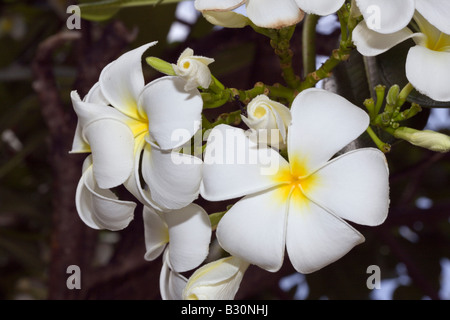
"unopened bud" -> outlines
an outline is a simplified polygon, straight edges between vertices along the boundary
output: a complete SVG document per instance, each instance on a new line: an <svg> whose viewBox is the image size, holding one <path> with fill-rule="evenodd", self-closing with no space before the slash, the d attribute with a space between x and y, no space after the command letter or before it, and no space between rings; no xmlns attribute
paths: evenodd
<svg viewBox="0 0 450 320"><path fill-rule="evenodd" d="M409 142L414 145L428 149L433 151L438 152L444 153L450 151L450 136L437 132L429 130L425 130L421 131L410 128L405 127L401 127L394 131L394 137L405 140Z"/></svg>
<svg viewBox="0 0 450 320"><path fill-rule="evenodd" d="M171 64L161 59L154 57L147 57L146 60L147 64L154 68L156 70L162 73L173 76L176 75L174 70Z"/></svg>
<svg viewBox="0 0 450 320"><path fill-rule="evenodd" d="M386 100L388 104L392 105L396 105L400 91L400 87L398 85L394 85L389 89Z"/></svg>

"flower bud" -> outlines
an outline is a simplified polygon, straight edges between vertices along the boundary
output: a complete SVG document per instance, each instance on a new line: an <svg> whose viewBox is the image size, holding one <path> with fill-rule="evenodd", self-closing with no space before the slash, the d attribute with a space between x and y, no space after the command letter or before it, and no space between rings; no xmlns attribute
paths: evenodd
<svg viewBox="0 0 450 320"><path fill-rule="evenodd" d="M171 76L176 75L172 65L169 63L161 59L154 57L147 57L146 60L147 64L154 68L156 70L160 72Z"/></svg>
<svg viewBox="0 0 450 320"><path fill-rule="evenodd" d="M402 127L395 130L394 135L397 138L403 139L409 142L414 145L422 147L436 152L440 152L444 153L450 151L450 136L444 134L429 130L425 130L421 131L406 127Z"/></svg>
<svg viewBox="0 0 450 320"><path fill-rule="evenodd" d="M241 116L244 123L251 129L256 130L258 137L258 141L281 149L286 144L287 130L292 118L290 111L286 106L270 99L264 95L259 95L250 102L247 107L247 117Z"/></svg>
<svg viewBox="0 0 450 320"><path fill-rule="evenodd" d="M230 256L207 264L196 270L188 281L182 295L184 300L232 300L238 290L244 274L250 263L233 256Z"/></svg>
<svg viewBox="0 0 450 320"><path fill-rule="evenodd" d="M189 91L198 87L208 88L212 80L211 73L208 67L210 63L214 62L214 59L200 56L194 56L192 49L186 48L180 56L178 60L176 65L174 64L172 65L174 70L177 75L185 79L187 82L185 86L185 90Z"/></svg>
<svg viewBox="0 0 450 320"><path fill-rule="evenodd" d="M386 100L389 105L396 105L400 91L400 87L397 85L393 85L389 90L387 95Z"/></svg>

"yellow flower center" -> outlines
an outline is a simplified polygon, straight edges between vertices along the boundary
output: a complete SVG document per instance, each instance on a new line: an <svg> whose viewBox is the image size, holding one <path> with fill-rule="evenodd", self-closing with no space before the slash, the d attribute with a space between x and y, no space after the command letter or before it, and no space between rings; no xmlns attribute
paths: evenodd
<svg viewBox="0 0 450 320"><path fill-rule="evenodd" d="M282 167L273 178L276 182L280 184L277 190L276 197L278 202L285 203L291 199L291 205L303 206L308 205L309 201L305 195L312 191L311 190L319 185L319 177L315 174L309 174L308 168L306 160L301 160L297 157L291 157L290 166Z"/></svg>
<svg viewBox="0 0 450 320"><path fill-rule="evenodd" d="M130 102L129 106L132 106L128 109L135 111L133 113L133 117L129 116L127 119L126 123L132 132L135 139L135 154L138 147L145 137L149 130L148 119L146 114L142 115L137 111L138 109L136 103L133 101L132 103Z"/></svg>
<svg viewBox="0 0 450 320"><path fill-rule="evenodd" d="M445 51L450 52L450 35L446 34L442 32L430 23L418 13L416 12L414 19L418 26L420 30L426 37L426 39L422 45L431 50L436 51L441 51L441 52Z"/></svg>
<svg viewBox="0 0 450 320"><path fill-rule="evenodd" d="M267 113L266 109L260 106L258 106L254 111L254 113L253 113L256 118L258 118L258 119L263 117L264 115L265 117L266 111Z"/></svg>
<svg viewBox="0 0 450 320"><path fill-rule="evenodd" d="M191 62L187 61L183 63L183 68L188 69L190 67L190 63Z"/></svg>

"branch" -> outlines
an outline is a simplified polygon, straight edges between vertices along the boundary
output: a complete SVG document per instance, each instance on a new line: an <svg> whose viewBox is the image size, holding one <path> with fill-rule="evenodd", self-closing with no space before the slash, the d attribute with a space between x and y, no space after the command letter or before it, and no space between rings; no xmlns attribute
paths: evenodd
<svg viewBox="0 0 450 320"><path fill-rule="evenodd" d="M64 31L54 35L43 41L39 46L32 64L33 76L33 88L36 92L41 106L42 115L49 131L49 163L53 172L52 200L53 212L51 247L51 257L49 275L49 299L82 299L89 290L68 290L66 283L68 275L66 271L69 265L78 265L83 274L89 274L92 270L92 260L97 242L97 233L83 224L76 211L75 202L76 187L80 178L82 158L68 153L71 147L76 124L76 113L65 105L60 92L60 88L53 72L53 53L64 44L69 41L80 40L75 48L79 59L78 68L78 76L74 86L79 92L83 96L98 79L100 72L104 66L117 57L128 44L136 38L136 30L129 32L121 22L114 22L104 28L99 39L92 40L90 29L90 24L83 25L81 32L69 31ZM82 288L90 287L87 282L90 277L82 277Z"/></svg>

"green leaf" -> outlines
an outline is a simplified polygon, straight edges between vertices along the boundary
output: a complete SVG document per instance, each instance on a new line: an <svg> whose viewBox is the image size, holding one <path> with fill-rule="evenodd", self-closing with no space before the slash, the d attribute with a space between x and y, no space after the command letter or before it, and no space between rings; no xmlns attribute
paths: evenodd
<svg viewBox="0 0 450 320"><path fill-rule="evenodd" d="M366 69L363 56L355 50L350 54L350 58L345 62L340 64L334 69L331 77L326 79L324 86L327 89L337 93L356 105L361 107L366 99L371 97L371 89L369 81L367 77Z"/></svg>
<svg viewBox="0 0 450 320"><path fill-rule="evenodd" d="M107 20L114 16L121 8L130 7L143 6L163 4L174 3L180 2L185 0L105 0L101 1L85 3L80 4L79 6L81 10L81 17L87 20L98 21L102 21Z"/></svg>

